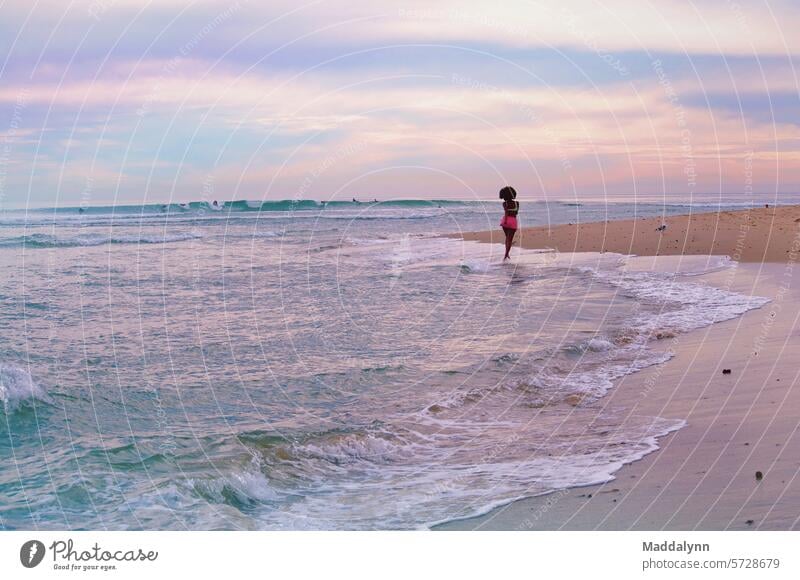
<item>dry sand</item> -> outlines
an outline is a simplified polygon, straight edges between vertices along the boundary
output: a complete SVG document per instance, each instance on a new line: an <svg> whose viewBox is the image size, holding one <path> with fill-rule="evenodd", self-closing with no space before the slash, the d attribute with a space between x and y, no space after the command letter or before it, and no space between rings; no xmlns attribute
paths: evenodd
<svg viewBox="0 0 800 580"><path fill-rule="evenodd" d="M686 420L688 426L659 440L661 449L619 470L614 480L606 484L566 490L512 503L482 517L446 524L440 529L602 529L687 530L762 529L777 530L800 529L800 266L796 266L798 206L748 212L679 216L667 220L671 240L689 239L686 253L741 248L741 260L760 261L759 255L776 263L746 263L689 280L772 299L771 303L738 318L656 343L654 347L674 351L672 361L625 377L601 402L612 408L631 409L634 414ZM525 238L525 246L598 249L598 236L591 245L583 232L616 231L616 224L587 224L578 228L554 228L545 245L542 231ZM679 248L663 241L659 246L650 231L653 220L638 220L633 242L625 232L634 222L621 222L621 234L604 238L614 243L601 246L608 250L647 253L647 249ZM750 223L743 245L732 240L740 223ZM574 231L582 232L576 245Z"/></svg>
<svg viewBox="0 0 800 580"><path fill-rule="evenodd" d="M728 255L741 262L781 262L786 260L792 243L800 230L800 206L781 206L737 211L727 211L673 216L664 218L652 218L523 228L519 230L515 244L525 248L550 248L563 252L579 252L604 251L643 256L658 255ZM499 228L495 231L464 233L463 239L501 243L505 237ZM668 227L662 232L657 230L663 223ZM522 205L520 217L524 222L524 205Z"/></svg>

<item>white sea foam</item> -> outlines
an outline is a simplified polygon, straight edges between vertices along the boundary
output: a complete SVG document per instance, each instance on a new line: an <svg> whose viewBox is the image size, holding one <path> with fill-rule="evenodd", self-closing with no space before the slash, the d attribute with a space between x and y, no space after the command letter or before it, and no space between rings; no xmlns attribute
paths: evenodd
<svg viewBox="0 0 800 580"><path fill-rule="evenodd" d="M571 453L536 459L526 463L496 464L490 468L497 477L497 483L492 489L492 496L476 494L474 490L465 490L465 494L476 496L481 500L466 504L467 508L462 515L430 521L419 528L430 528L443 523L480 516L511 502L528 497L548 494L561 489L603 484L614 480L616 472L625 465L632 463L659 449L658 440L663 437L684 427L687 422L680 420L670 420L659 418L641 418L638 425L629 426L618 434L626 438L626 445L611 444L602 440L592 441L591 435L587 436L582 447ZM521 485L526 474L530 474L531 478L536 484ZM518 490L528 490L521 494Z"/></svg>
<svg viewBox="0 0 800 580"><path fill-rule="evenodd" d="M0 399L6 412L11 412L23 406L39 401L48 401L49 397L44 389L36 383L28 372L18 366L0 363Z"/></svg>
<svg viewBox="0 0 800 580"><path fill-rule="evenodd" d="M270 484L267 478L261 470L261 463L254 459L246 468L235 470L224 476L220 476L210 479L188 479L189 485L201 493L212 498L215 502L224 503L231 494L238 502L246 504L253 502L269 502L278 500L282 497Z"/></svg>
<svg viewBox="0 0 800 580"><path fill-rule="evenodd" d="M407 449L405 444L389 433L375 433L367 431L363 433L353 433L341 435L329 436L321 440L301 445L295 445L293 451L296 455L325 460L338 465L358 461L366 461L378 463L383 463L397 458L405 453Z"/></svg>
<svg viewBox="0 0 800 580"><path fill-rule="evenodd" d="M596 352L602 352L607 351L614 348L614 344L609 340L603 337L594 337L587 342L586 347L590 350Z"/></svg>
<svg viewBox="0 0 800 580"><path fill-rule="evenodd" d="M623 465L633 462L658 449L658 438L683 427L684 421L649 417L627 416L588 424L578 421L573 430L548 443L548 453L540 453L541 441L528 440L514 425L485 424L479 438L468 421L452 422L440 436L418 437L418 442L392 446L361 446L341 445L328 446L324 455L316 455L313 444L305 446L302 454L284 458L282 462L247 468L223 479L200 483L201 494L210 494L221 503L271 502L282 494L275 492L281 469L291 469L292 480L302 480L305 486L292 501L281 503L280 510L265 506L255 513L260 527L269 529L306 528L315 529L426 528L441 522L479 515L514 500L565 488L609 482Z"/></svg>
<svg viewBox="0 0 800 580"><path fill-rule="evenodd" d="M663 256L627 256L621 269L631 272L652 272L668 275L691 276L697 276L720 270L735 267L736 263L727 255L691 255L687 256L679 255L665 255Z"/></svg>
<svg viewBox="0 0 800 580"><path fill-rule="evenodd" d="M633 326L643 332L654 334L658 332L686 332L734 318L750 310L759 308L771 301L767 297L751 296L726 290L702 283L689 283L661 273L638 271L590 269L590 271L600 280L618 288L627 295L643 302L651 307L649 312L638 316L633 322Z"/></svg>

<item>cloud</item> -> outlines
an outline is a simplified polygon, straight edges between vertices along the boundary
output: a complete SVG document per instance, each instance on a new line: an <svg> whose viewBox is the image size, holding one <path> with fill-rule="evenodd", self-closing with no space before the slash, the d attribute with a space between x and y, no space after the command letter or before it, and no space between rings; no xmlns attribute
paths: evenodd
<svg viewBox="0 0 800 580"><path fill-rule="evenodd" d="M228 59L276 51L275 59L297 60L304 50L320 47L336 51L343 47L354 49L403 43L430 43L493 48L534 48L624 52L629 51L740 55L798 55L800 37L791 33L800 23L800 14L789 1L759 3L730 0L663 0L655 3L632 0L577 0L567 3L557 0L468 3L446 0L434 3L420 0L390 1L315 1L298 4L289 0L220 2L140 2L105 0L78 0L67 4L53 0L43 0L33 7L27 2L12 0L6 3L1 28L11 54L18 53L29 59L45 53L50 58L82 59L114 55L120 58L156 58L187 53L199 58L219 57L229 50Z"/></svg>
<svg viewBox="0 0 800 580"><path fill-rule="evenodd" d="M117 191L133 200L151 190L169 191L190 200L212 174L219 192L246 191L285 197L315 175L306 191L321 195L362 179L376 192L449 187L439 194L463 194L465 182L480 190L502 178L550 193L657 190L667 187L684 192L741 188L744 158L751 159L759 188L789 190L799 183L796 55L798 16L788 3L751 4L722 0L646 3L629 1L475 3L371 2L199 2L193 3L96 0L69 3L46 1L33 6L12 1L0 26L0 45L8 56L0 71L0 140L8 149L2 160L10 197L32 190L43 199L56 190L61 199L77 198L90 178L99 191Z"/></svg>

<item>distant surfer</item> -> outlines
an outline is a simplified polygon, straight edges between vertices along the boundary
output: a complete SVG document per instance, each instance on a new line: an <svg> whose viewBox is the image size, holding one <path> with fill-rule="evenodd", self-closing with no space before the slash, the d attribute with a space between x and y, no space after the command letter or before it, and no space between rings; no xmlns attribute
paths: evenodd
<svg viewBox="0 0 800 580"><path fill-rule="evenodd" d="M515 199L517 194L513 187L507 186L500 190L499 197L504 200L503 203L504 215L500 224L505 234L505 253L504 260L510 259L510 251L518 226L517 217L519 209L519 204Z"/></svg>
<svg viewBox="0 0 800 580"><path fill-rule="evenodd" d="M352 200L353 203L359 203L357 199L354 197Z"/></svg>

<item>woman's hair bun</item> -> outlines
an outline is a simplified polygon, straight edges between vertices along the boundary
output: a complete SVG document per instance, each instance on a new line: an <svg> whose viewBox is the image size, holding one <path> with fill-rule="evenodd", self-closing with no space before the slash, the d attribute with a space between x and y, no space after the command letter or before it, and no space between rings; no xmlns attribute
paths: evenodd
<svg viewBox="0 0 800 580"><path fill-rule="evenodd" d="M498 196L502 199L515 199L517 194L514 188L510 186L504 186L500 191Z"/></svg>

